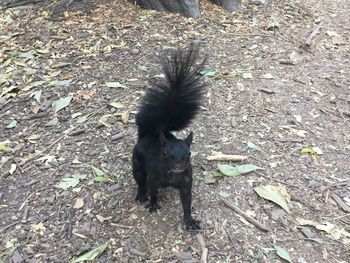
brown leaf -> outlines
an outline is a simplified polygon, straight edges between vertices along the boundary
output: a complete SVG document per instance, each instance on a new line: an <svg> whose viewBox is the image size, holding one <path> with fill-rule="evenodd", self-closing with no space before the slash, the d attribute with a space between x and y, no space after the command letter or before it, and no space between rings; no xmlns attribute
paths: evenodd
<svg viewBox="0 0 350 263"><path fill-rule="evenodd" d="M84 206L84 202L83 198L77 198L74 206L72 206L76 209L79 209L83 207Z"/></svg>
<svg viewBox="0 0 350 263"><path fill-rule="evenodd" d="M96 214L96 217L98 220L99 221L102 223L105 221L107 221L113 218L111 217L113 216L105 217L104 217L98 214L97 216Z"/></svg>
<svg viewBox="0 0 350 263"><path fill-rule="evenodd" d="M130 113L126 111L127 112L123 112L121 115L121 118L123 123L126 124L128 123Z"/></svg>

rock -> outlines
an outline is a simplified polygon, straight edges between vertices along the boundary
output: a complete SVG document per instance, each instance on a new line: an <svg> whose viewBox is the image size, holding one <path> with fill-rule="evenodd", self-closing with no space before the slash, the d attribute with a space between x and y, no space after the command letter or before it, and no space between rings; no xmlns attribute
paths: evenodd
<svg viewBox="0 0 350 263"><path fill-rule="evenodd" d="M140 50L135 48L136 49L132 49L130 52L131 54L136 55L140 53Z"/></svg>
<svg viewBox="0 0 350 263"><path fill-rule="evenodd" d="M192 253L188 252L178 252L176 255L179 260L192 260Z"/></svg>
<svg viewBox="0 0 350 263"><path fill-rule="evenodd" d="M18 250L15 250L12 256L12 262L15 263L20 263L24 262L24 260L22 256L19 252Z"/></svg>
<svg viewBox="0 0 350 263"><path fill-rule="evenodd" d="M303 235L307 238L316 238L316 235L312 232L310 228L301 228L300 230Z"/></svg>
<svg viewBox="0 0 350 263"><path fill-rule="evenodd" d="M272 220L276 221L283 217L285 215L285 211L282 209L275 209L271 212L271 216Z"/></svg>

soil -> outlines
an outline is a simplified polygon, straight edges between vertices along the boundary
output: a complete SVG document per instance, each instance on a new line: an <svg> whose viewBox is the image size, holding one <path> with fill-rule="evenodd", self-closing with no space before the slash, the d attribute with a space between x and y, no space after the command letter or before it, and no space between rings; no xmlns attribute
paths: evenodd
<svg viewBox="0 0 350 263"><path fill-rule="evenodd" d="M202 17L196 20L174 14L144 10L123 1L107 1L89 6L89 14L83 9L67 9L59 19L52 15L52 6L22 6L5 10L0 15L0 83L1 87L0 110L0 168L0 262L69 262L99 246L107 244L103 252L95 258L95 262L282 262L287 250L292 262L350 262L350 69L350 2L346 0L295 0L291 1L243 1L244 9L237 13L229 13L212 4L202 2ZM131 173L131 152L137 136L133 119L140 99L151 78L161 74L160 62L164 51L193 41L201 45L202 55L209 58L206 66L208 87L201 113L189 128L177 135L184 138L190 129L194 131L193 151L197 153L194 157L193 215L202 222L199 233L185 230L178 193L170 188L164 191L160 211L150 214L144 206L134 202L136 186ZM246 161L230 165L253 164L265 169L234 177L220 175L206 182L202 176L217 175L217 162L206 159L216 152L249 156ZM276 186L288 202L289 212L256 194L254 187L267 185ZM263 231L223 204L222 197L267 227L269 231ZM80 174L81 179L70 179L77 184L64 190L58 186L62 179ZM70 104L57 112L58 99L72 97ZM315 29L316 36L308 44L304 42Z"/></svg>

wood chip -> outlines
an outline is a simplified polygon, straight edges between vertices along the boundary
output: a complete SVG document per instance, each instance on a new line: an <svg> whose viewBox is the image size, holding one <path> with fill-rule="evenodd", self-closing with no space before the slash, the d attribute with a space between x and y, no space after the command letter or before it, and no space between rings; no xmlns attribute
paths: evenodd
<svg viewBox="0 0 350 263"><path fill-rule="evenodd" d="M207 156L207 160L212 161L237 161L235 162L243 161L248 159L248 156L238 155L216 155L212 156Z"/></svg>
<svg viewBox="0 0 350 263"><path fill-rule="evenodd" d="M350 207L342 201L342 200L339 196L334 193L332 193L331 196L336 202L344 211L349 213L350 211Z"/></svg>
<svg viewBox="0 0 350 263"><path fill-rule="evenodd" d="M84 206L84 202L83 198L77 198L73 207L73 208L78 209L82 208Z"/></svg>
<svg viewBox="0 0 350 263"><path fill-rule="evenodd" d="M323 21L322 21L317 25L315 26L313 30L310 34L306 39L304 43L304 47L309 47L312 43L312 41L318 33L323 25Z"/></svg>

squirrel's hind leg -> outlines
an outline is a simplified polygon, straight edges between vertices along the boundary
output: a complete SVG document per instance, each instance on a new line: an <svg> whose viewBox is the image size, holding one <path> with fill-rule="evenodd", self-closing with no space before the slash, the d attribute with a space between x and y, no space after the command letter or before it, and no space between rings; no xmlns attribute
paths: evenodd
<svg viewBox="0 0 350 263"><path fill-rule="evenodd" d="M146 180L147 175L142 166L140 162L136 156L133 156L133 176L138 185L137 194L135 200L136 201L141 201L139 202L144 203L147 201L148 201L147 191L147 187Z"/></svg>

